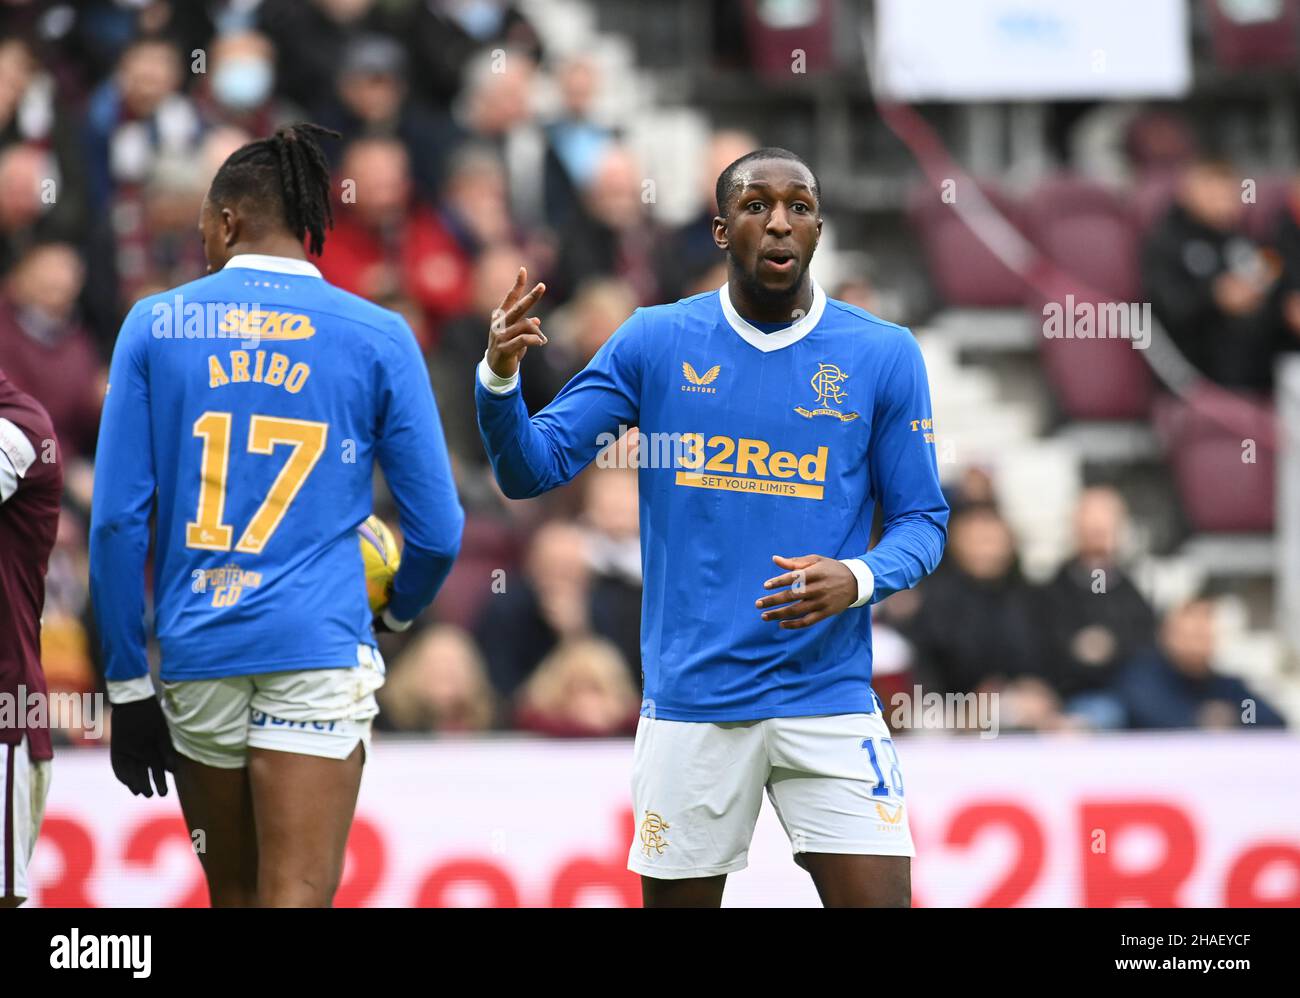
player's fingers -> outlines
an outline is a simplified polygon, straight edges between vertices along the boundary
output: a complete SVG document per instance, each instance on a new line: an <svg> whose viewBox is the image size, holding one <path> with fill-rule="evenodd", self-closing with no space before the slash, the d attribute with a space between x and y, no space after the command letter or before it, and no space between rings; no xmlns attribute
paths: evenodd
<svg viewBox="0 0 1300 998"><path fill-rule="evenodd" d="M547 343L547 338L541 328L541 319L537 317L528 317L515 324L514 330L520 333L536 333L541 339L542 343Z"/></svg>
<svg viewBox="0 0 1300 998"><path fill-rule="evenodd" d="M534 345L541 346L547 343L546 338L539 332L523 332L497 346L503 355L509 356L530 346Z"/></svg>
<svg viewBox="0 0 1300 998"><path fill-rule="evenodd" d="M801 576L794 572L789 572L765 581L762 586L766 589L771 589L792 584Z"/></svg>
<svg viewBox="0 0 1300 998"><path fill-rule="evenodd" d="M773 560L779 567L791 570L805 569L816 563L820 557L816 555L809 555L789 557L785 556L774 555Z"/></svg>
<svg viewBox="0 0 1300 998"><path fill-rule="evenodd" d="M509 325L514 323L527 314L528 310L544 295L546 289L544 284L539 282L525 295L505 310L506 315L505 322Z"/></svg>
<svg viewBox="0 0 1300 998"><path fill-rule="evenodd" d="M766 621L787 621L801 617L820 607L820 604L810 604L808 600L796 599L781 608L767 611L762 614L762 619Z"/></svg>
<svg viewBox="0 0 1300 998"><path fill-rule="evenodd" d="M499 307L502 312L506 312L518 299L522 292L527 279L526 267L521 267L517 273L515 282L513 286L503 299Z"/></svg>
<svg viewBox="0 0 1300 998"><path fill-rule="evenodd" d="M491 314L489 326L489 340L490 344L500 340L507 328L505 320L505 310L501 308L497 308Z"/></svg>
<svg viewBox="0 0 1300 998"><path fill-rule="evenodd" d="M166 796L168 791L164 765L161 760L152 766L151 769L153 780L160 796Z"/></svg>
<svg viewBox="0 0 1300 998"><path fill-rule="evenodd" d="M818 609L802 617L795 619L782 621L779 626L783 629L793 630L805 628L817 623L827 618L830 614L823 609Z"/></svg>
<svg viewBox="0 0 1300 998"><path fill-rule="evenodd" d="M112 767L116 778L131 791L133 795L141 794L139 774L132 762L115 760Z"/></svg>
<svg viewBox="0 0 1300 998"><path fill-rule="evenodd" d="M805 598L804 594L790 590L786 590L765 596L756 601L756 608L760 609L764 609L769 607L778 606Z"/></svg>

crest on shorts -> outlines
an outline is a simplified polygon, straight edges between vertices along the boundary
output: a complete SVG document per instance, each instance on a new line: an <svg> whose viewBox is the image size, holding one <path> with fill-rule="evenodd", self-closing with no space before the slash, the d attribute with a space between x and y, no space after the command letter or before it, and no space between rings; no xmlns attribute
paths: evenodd
<svg viewBox="0 0 1300 998"><path fill-rule="evenodd" d="M640 839L645 856L650 856L652 848L656 855L660 855L669 844L662 833L671 827L657 812L647 811L640 827Z"/></svg>

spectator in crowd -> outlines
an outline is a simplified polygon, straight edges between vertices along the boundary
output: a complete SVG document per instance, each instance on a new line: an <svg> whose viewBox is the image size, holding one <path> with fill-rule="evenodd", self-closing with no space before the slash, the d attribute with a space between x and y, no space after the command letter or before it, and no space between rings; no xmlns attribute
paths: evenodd
<svg viewBox="0 0 1300 998"><path fill-rule="evenodd" d="M582 520L587 532L586 550L591 570L591 611L593 632L613 642L629 670L629 677L639 688L641 683L640 632L642 593L642 570L639 527L638 472L631 467L594 468L586 474Z"/></svg>
<svg viewBox="0 0 1300 998"><path fill-rule="evenodd" d="M315 108L322 96L332 92L348 41L361 33L387 29L384 12L374 0L263 0L259 10L259 27L273 42L277 57L276 77L280 91L298 107Z"/></svg>
<svg viewBox="0 0 1300 998"><path fill-rule="evenodd" d="M202 155L183 158L168 156L157 159L141 192L142 225L120 230L114 256L123 308L144 297L185 284L204 275L207 269L201 241L195 238L195 226L211 176L205 172Z"/></svg>
<svg viewBox="0 0 1300 998"><path fill-rule="evenodd" d="M39 217L40 235L45 238L58 238L76 242L83 238L85 227L85 178L79 140L74 121L58 100L53 76L43 70L30 46L21 38L0 39L0 150L24 148L42 157L38 164L34 155L28 158L26 169L38 179L32 184L24 177L16 191L6 191L0 204L0 234L9 230L4 203L15 197L19 217L34 209ZM0 274L9 267L7 237L0 247ZM0 181L6 186L15 179L12 175ZM36 220L34 216L23 221L24 226ZM48 182L48 189L41 189L41 182ZM26 198L30 193L36 204Z"/></svg>
<svg viewBox="0 0 1300 998"><path fill-rule="evenodd" d="M57 433L66 469L77 455L88 457L94 451L105 380L97 349L77 317L77 304L86 272L76 248L63 242L36 245L23 256L5 280L0 300L0 364L14 385L43 402ZM67 487L72 491L70 473Z"/></svg>
<svg viewBox="0 0 1300 998"><path fill-rule="evenodd" d="M586 636L591 631L591 574L586 535L577 525L556 519L541 526L534 535L524 563L524 579L510 581L504 592L493 594L475 632L485 656L491 684L504 701L511 698L549 652L563 639Z"/></svg>
<svg viewBox="0 0 1300 998"><path fill-rule="evenodd" d="M122 53L115 74L92 93L86 113L87 126L86 151L90 205L96 216L121 213L131 202L121 200L147 181L156 157L165 154L192 156L201 136L201 119L191 100L181 92L182 68L179 51L166 39L145 37L133 41Z"/></svg>
<svg viewBox="0 0 1300 998"><path fill-rule="evenodd" d="M395 662L385 684L377 694L381 710L375 726L386 731L448 733L482 731L492 728L496 715L495 699L485 672L483 661L471 637L459 628L444 624L431 627L406 646Z"/></svg>
<svg viewBox="0 0 1300 998"><path fill-rule="evenodd" d="M635 730L641 700L628 675L627 666L613 645L603 640L587 638L565 641L545 658L523 688L515 714L514 726L520 730L559 737L604 737L630 734Z"/></svg>
<svg viewBox="0 0 1300 998"><path fill-rule="evenodd" d="M447 320L464 313L470 302L470 269L485 247L512 244L516 241L506 196L505 177L500 160L490 148L476 143L465 143L453 156L448 166L447 179L439 200L436 220L440 241L450 249L453 261L446 264L450 271L454 266L454 282L445 274L440 277L447 286L439 301L429 305L431 320L440 326ZM480 338L486 334L482 327Z"/></svg>
<svg viewBox="0 0 1300 998"><path fill-rule="evenodd" d="M402 27L402 37L409 41L416 89L439 107L448 107L460 91L467 68L478 52L497 49L522 52L534 63L542 61L542 46L536 30L520 10L520 5L502 0L430 0L411 5L412 17Z"/></svg>
<svg viewBox="0 0 1300 998"><path fill-rule="evenodd" d="M209 126L226 125L256 136L271 134L279 126L303 117L301 110L276 95L276 55L274 46L266 35L253 30L239 30L220 35L212 42L207 68L196 96L196 104L203 119Z"/></svg>
<svg viewBox="0 0 1300 998"><path fill-rule="evenodd" d="M132 295L148 266L144 263L151 238L146 217L146 188L160 160L186 161L196 157L201 139L201 119L191 100L180 92L183 68L178 50L165 39L145 36L132 41L121 54L115 73L91 95L86 112L86 153L87 185L91 217L88 236L88 258L96 264L87 284L87 314L102 354L108 358L122 318L134 300Z"/></svg>
<svg viewBox="0 0 1300 998"><path fill-rule="evenodd" d="M388 136L357 139L346 150L341 171L342 198L335 210L335 227L317 264L326 279L340 287L386 305L397 299L409 298L428 316L443 317L450 304L462 301L465 269L460 249L438 222L433 210L413 193L408 152L401 142Z"/></svg>
<svg viewBox="0 0 1300 998"><path fill-rule="evenodd" d="M88 323L103 356L110 356L120 323L129 308L141 297L197 279L207 271L201 243L195 236L195 220L212 177L231 152L250 141L252 137L234 126L220 125L207 130L195 156L161 155L152 165L149 176L136 197L129 198L130 210L122 213L115 224L96 224L90 237L88 255L95 265L88 268L84 299Z"/></svg>
<svg viewBox="0 0 1300 998"><path fill-rule="evenodd" d="M1144 245L1141 265L1144 294L1151 301L1154 314L1183 354L1202 375L1224 386L1261 389L1270 385L1274 325L1268 299L1277 276L1275 264L1240 232L1243 204L1237 175L1228 164L1201 159L1184 170L1179 183L1175 203Z"/></svg>
<svg viewBox="0 0 1300 998"><path fill-rule="evenodd" d="M1166 615L1160 629L1158 646L1135 655L1121 672L1115 688L1126 709L1130 727L1146 729L1283 727L1285 723L1273 706L1253 693L1240 679L1217 672L1214 667L1215 635L1214 606L1211 601L1200 597L1176 607Z"/></svg>
<svg viewBox="0 0 1300 998"><path fill-rule="evenodd" d="M501 305L502 289L512 286L522 261L519 250L509 244L498 244L482 249L467 281L469 297L466 309L444 325L429 358L430 374L449 449L456 463L464 468L486 469L487 458L479 435L473 401L475 366L484 353L492 312Z"/></svg>
<svg viewBox="0 0 1300 998"><path fill-rule="evenodd" d="M718 213L716 198L716 180L732 162L759 148L760 144L752 134L741 130L726 129L713 132L700 170L697 197L699 209L690 220L672 230L668 236L663 271L666 295L669 299L686 297L719 287L726 282L725 257L713 241L713 220Z"/></svg>
<svg viewBox="0 0 1300 998"><path fill-rule="evenodd" d="M590 181L582 190L581 208L573 216L562 234L556 272L548 288L548 296L566 302L584 280L598 275L620 278L634 290L639 305L649 305L663 300L658 271L668 250L663 236L650 216L643 186L643 174L631 152L617 144L606 150Z"/></svg>
<svg viewBox="0 0 1300 998"><path fill-rule="evenodd" d="M504 165L508 205L511 216L522 226L531 230L545 224L544 185L545 138L535 117L533 102L537 81L536 61L524 50L513 49L479 52L466 66L463 89L454 109L455 122L465 138L473 138L490 146Z"/></svg>
<svg viewBox="0 0 1300 998"><path fill-rule="evenodd" d="M50 162L47 154L29 144L14 144L0 151L0 275L8 271L31 246L45 238L45 206L42 198L43 186L50 177Z"/></svg>
<svg viewBox="0 0 1300 998"><path fill-rule="evenodd" d="M442 186L446 159L459 137L447 119L439 119L419 103L409 100L406 51L396 39L379 34L365 34L349 39L344 49L335 84L330 88L333 98L317 106L316 121L340 132L346 143L363 136L384 135L396 138L406 147L416 189L422 198L430 202L436 199Z"/></svg>
<svg viewBox="0 0 1300 998"><path fill-rule="evenodd" d="M925 687L941 692L970 692L999 689L1009 681L1032 674L1037 661L1031 592L1020 574L1010 527L993 506L973 503L952 513L945 559L939 570L918 587L920 606L906 624L904 632L915 648L918 672Z"/></svg>
<svg viewBox="0 0 1300 998"><path fill-rule="evenodd" d="M1063 702L1065 711L1093 728L1116 728L1124 726L1123 706L1110 688L1121 665L1154 640L1155 616L1120 564L1120 549L1129 516L1123 499L1114 488L1097 486L1084 491L1076 507L1074 524L1076 552L1040 591L1038 618L1043 628L1043 675Z"/></svg>
<svg viewBox="0 0 1300 998"><path fill-rule="evenodd" d="M559 229L566 225L578 205L578 192L589 184L604 153L615 141L614 129L596 119L596 101L600 91L600 71L595 59L584 53L575 53L560 63L555 74L561 97L561 110L545 126L548 154L545 183L546 219L551 228Z"/></svg>

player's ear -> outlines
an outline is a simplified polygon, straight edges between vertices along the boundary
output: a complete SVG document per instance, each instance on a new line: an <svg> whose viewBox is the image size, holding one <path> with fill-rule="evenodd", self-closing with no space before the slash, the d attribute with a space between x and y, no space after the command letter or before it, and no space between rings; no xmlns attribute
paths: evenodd
<svg viewBox="0 0 1300 998"><path fill-rule="evenodd" d="M238 241L241 227L241 221L237 213L229 207L222 207L220 214L220 226L223 245L228 248L232 246Z"/></svg>
<svg viewBox="0 0 1300 998"><path fill-rule="evenodd" d="M720 249L725 250L729 247L729 238L727 234L727 219L720 215L714 217L712 233L715 243Z"/></svg>

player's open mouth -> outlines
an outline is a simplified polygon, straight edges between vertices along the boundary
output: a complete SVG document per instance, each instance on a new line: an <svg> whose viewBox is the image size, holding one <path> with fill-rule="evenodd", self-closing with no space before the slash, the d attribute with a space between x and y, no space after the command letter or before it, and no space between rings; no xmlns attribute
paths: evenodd
<svg viewBox="0 0 1300 998"><path fill-rule="evenodd" d="M763 255L762 262L772 269L782 272L790 271L796 265L796 256L786 251L772 251Z"/></svg>

